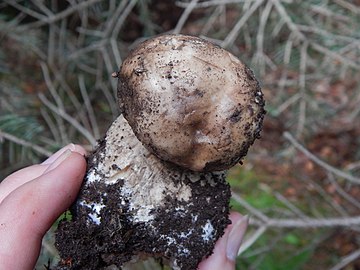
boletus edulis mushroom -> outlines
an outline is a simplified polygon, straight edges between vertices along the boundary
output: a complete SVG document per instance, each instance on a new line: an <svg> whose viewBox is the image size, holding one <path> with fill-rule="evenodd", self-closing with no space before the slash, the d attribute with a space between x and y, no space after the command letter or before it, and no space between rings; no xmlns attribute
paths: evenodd
<svg viewBox="0 0 360 270"><path fill-rule="evenodd" d="M115 120L92 154L88 158L88 169L79 197L71 209L72 219L60 222L56 235L56 245L62 258L56 269L120 269L124 264L150 256L164 259L173 269L195 270L200 261L211 254L216 241L220 238L229 222L229 201L231 194L229 186L225 180L226 170L240 161L246 154L250 145L259 137L265 112L263 96L258 82L250 69L231 53L203 39L182 35L162 35L142 43L129 54L116 74L118 78L118 98L122 114Z"/></svg>

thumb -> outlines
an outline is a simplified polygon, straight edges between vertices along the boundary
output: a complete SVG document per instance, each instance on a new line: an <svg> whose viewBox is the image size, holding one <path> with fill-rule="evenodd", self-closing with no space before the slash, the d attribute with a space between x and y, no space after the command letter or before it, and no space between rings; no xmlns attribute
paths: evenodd
<svg viewBox="0 0 360 270"><path fill-rule="evenodd" d="M238 213L234 212L230 214L230 220L233 222L226 229L224 235L220 238L216 244L212 255L200 263L197 270L210 270L214 269L231 270L235 270L235 262L242 240L247 228L248 222L247 216L243 216Z"/></svg>
<svg viewBox="0 0 360 270"><path fill-rule="evenodd" d="M0 269L32 269L37 259L41 244L42 237L51 226L58 216L68 208L75 199L80 188L85 173L86 165L84 157L77 153L67 150L59 157L49 167L43 174L31 181L27 182L10 193L0 204L0 261L2 262Z"/></svg>

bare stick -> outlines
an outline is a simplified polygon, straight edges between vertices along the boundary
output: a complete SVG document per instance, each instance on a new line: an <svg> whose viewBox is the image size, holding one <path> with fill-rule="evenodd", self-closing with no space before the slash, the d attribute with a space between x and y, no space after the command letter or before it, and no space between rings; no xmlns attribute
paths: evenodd
<svg viewBox="0 0 360 270"><path fill-rule="evenodd" d="M243 14L243 15L230 32L221 44L222 47L227 47L233 44L234 40L235 41L239 34L240 29L241 29L250 17L260 6L263 2L265 0L257 0L245 14Z"/></svg>
<svg viewBox="0 0 360 270"><path fill-rule="evenodd" d="M117 20L120 16L126 6L126 4L130 1L128 0L124 0L120 2L115 11L113 11L113 14L111 14L105 24L105 29L102 34L102 37L105 38L110 36L113 30Z"/></svg>
<svg viewBox="0 0 360 270"><path fill-rule="evenodd" d="M102 82L97 84L99 85L98 86L104 95L110 107L112 114L113 118L117 117L119 113L119 110L114 97L111 92L106 85Z"/></svg>
<svg viewBox="0 0 360 270"><path fill-rule="evenodd" d="M52 16L54 15L51 10L44 5L40 0L32 0L33 3L44 13L48 16Z"/></svg>
<svg viewBox="0 0 360 270"><path fill-rule="evenodd" d="M268 219L267 223L265 223L256 219L250 219L249 223L253 225L262 226L266 226L269 228L273 227L276 228L312 228L335 227L347 227L360 226L360 216L354 216L350 217L326 218L318 218L296 219L282 219L272 218Z"/></svg>
<svg viewBox="0 0 360 270"><path fill-rule="evenodd" d="M40 99L48 108L67 121L76 129L88 140L91 145L96 145L96 140L90 132L86 129L75 119L69 115L64 111L60 108L57 107L53 104L41 93L38 95Z"/></svg>
<svg viewBox="0 0 360 270"><path fill-rule="evenodd" d="M351 12L358 14L360 14L360 8L357 6L351 3L349 2L351 1L339 0L332 0L336 3L340 6L341 6L346 9L347 9Z"/></svg>
<svg viewBox="0 0 360 270"><path fill-rule="evenodd" d="M298 93L289 98L283 103L279 106L278 107L274 112L274 114L278 116L279 115L284 111L290 106L294 103L298 101L300 98L300 94ZM285 83L284 84L285 86Z"/></svg>
<svg viewBox="0 0 360 270"><path fill-rule="evenodd" d="M46 84L58 107L61 108L64 112L64 105L62 100L58 94L58 93L50 77L48 66L43 62L40 62L40 63L44 78ZM61 118L57 117L56 116L56 121L57 121L61 137L63 143L67 143L68 142L68 138L67 134L65 130L64 124Z"/></svg>
<svg viewBox="0 0 360 270"><path fill-rule="evenodd" d="M337 193L354 206L360 210L360 201L357 200L348 194L336 181L332 173L329 172L328 175L329 176L328 178L332 185L334 186Z"/></svg>
<svg viewBox="0 0 360 270"><path fill-rule="evenodd" d="M300 217L304 219L308 218L301 210L292 203L285 197L280 193L279 192L275 192L275 195L277 199L281 202L295 214Z"/></svg>
<svg viewBox="0 0 360 270"><path fill-rule="evenodd" d="M86 108L91 124L93 131L94 134L96 138L100 138L100 134L96 119L94 111L89 97L87 91L85 84L85 80L83 75L80 75L78 79L79 81L79 85L80 91L84 100Z"/></svg>
<svg viewBox="0 0 360 270"><path fill-rule="evenodd" d="M108 76L108 80L110 81L113 91L113 95L116 96L117 96L117 87L116 80L115 82L111 75L113 73L114 69L114 64L113 64L111 59L109 55L107 50L104 48L102 48L101 51L104 61L103 61L107 70Z"/></svg>
<svg viewBox="0 0 360 270"><path fill-rule="evenodd" d="M252 206L248 203L242 198L237 194L233 192L232 194L232 198L233 198L239 203L252 214L254 215L264 222L266 222L270 219L267 216L257 209Z"/></svg>
<svg viewBox="0 0 360 270"><path fill-rule="evenodd" d="M198 1L199 0L192 0L187 6L183 12L175 27L173 31L173 34L179 34L185 23L188 18L195 7Z"/></svg>
<svg viewBox="0 0 360 270"><path fill-rule="evenodd" d="M290 142L291 142L293 146L303 153L314 162L328 171L331 172L339 177L343 178L355 184L360 184L360 178L356 177L355 177L336 168L319 159L319 158L314 155L298 142L296 140L289 132L284 132L283 136Z"/></svg>
<svg viewBox="0 0 360 270"><path fill-rule="evenodd" d="M328 56L333 59L340 61L340 62L353 68L359 70L360 68L360 64L357 63L352 60L345 57L320 45L312 42L308 44L311 45L312 48Z"/></svg>
<svg viewBox="0 0 360 270"><path fill-rule="evenodd" d="M299 92L300 96L300 100L299 117L296 133L296 137L299 138L303 131L305 125L306 117L306 101L305 97L306 77L307 55L308 42L307 44L306 40L302 45L300 52L301 57L300 62L300 67L299 86L300 90Z"/></svg>
<svg viewBox="0 0 360 270"><path fill-rule="evenodd" d="M112 38L110 39L110 43L115 60L117 67L121 67L120 66L122 63L122 61L119 48L116 40Z"/></svg>
<svg viewBox="0 0 360 270"><path fill-rule="evenodd" d="M122 27L126 19L130 13L132 9L133 9L137 2L137 0L131 0L130 2L124 10L120 17L118 18L116 18L116 23L114 27L114 29L112 29L112 33L111 36L114 40L115 39L117 38Z"/></svg>
<svg viewBox="0 0 360 270"><path fill-rule="evenodd" d="M264 33L266 25L267 22L272 8L272 4L269 0L266 4L264 9L260 17L259 27L258 29L258 33L256 37L256 44L257 48L256 52L255 57L260 66L260 70L261 70L260 74L264 75L265 73L265 68L264 61L265 63L264 54L264 39L265 33Z"/></svg>
<svg viewBox="0 0 360 270"><path fill-rule="evenodd" d="M59 20L63 19L67 17L71 14L79 10L83 10L85 8L98 2L100 2L103 0L90 0L86 1L83 1L76 5L70 7L65 10L54 15L35 22L24 25L22 28L23 31L30 29L39 27L44 25L53 23Z"/></svg>
<svg viewBox="0 0 360 270"><path fill-rule="evenodd" d="M290 30L294 33L295 37L300 39L301 40L306 40L305 36L302 33L293 22L291 18L287 13L285 9L279 0L269 0L272 1L278 12L280 14L282 18L288 26Z"/></svg>
<svg viewBox="0 0 360 270"><path fill-rule="evenodd" d="M40 112L42 116L49 128L51 133L52 133L54 140L56 140L56 141L60 138L60 134L56 131L58 131L55 124L54 123L51 118L46 109L42 108L41 107Z"/></svg>
<svg viewBox="0 0 360 270"><path fill-rule="evenodd" d="M342 258L340 262L331 268L330 270L340 270L344 268L346 266L352 262L356 260L360 257L360 249L357 250Z"/></svg>
<svg viewBox="0 0 360 270"><path fill-rule="evenodd" d="M15 1L5 0L3 1L10 5L14 7L20 11L25 13L26 14L39 20L42 20L46 18L47 17L37 12L19 4Z"/></svg>
<svg viewBox="0 0 360 270"><path fill-rule="evenodd" d="M3 138L4 138L16 144L33 149L35 151L47 157L48 157L52 155L52 153L44 148L27 141L26 141L8 133L4 132L0 130L0 139Z"/></svg>

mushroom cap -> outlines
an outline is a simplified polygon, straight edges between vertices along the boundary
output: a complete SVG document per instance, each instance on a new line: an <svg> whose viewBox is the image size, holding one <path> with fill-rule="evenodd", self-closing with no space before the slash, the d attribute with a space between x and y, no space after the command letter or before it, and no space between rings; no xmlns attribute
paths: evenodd
<svg viewBox="0 0 360 270"><path fill-rule="evenodd" d="M263 118L265 113L263 96L259 83L250 69L231 53L203 39L191 36L179 35L161 35L142 43L130 53L121 66L119 74L118 93L120 108L138 138L146 148L161 159L194 171L217 171L227 169L239 162L247 153L249 147L260 134Z"/></svg>

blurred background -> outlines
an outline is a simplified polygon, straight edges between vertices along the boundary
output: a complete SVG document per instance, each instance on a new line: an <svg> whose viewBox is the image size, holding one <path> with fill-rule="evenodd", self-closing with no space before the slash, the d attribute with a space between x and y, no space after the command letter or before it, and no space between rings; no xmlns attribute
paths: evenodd
<svg viewBox="0 0 360 270"><path fill-rule="evenodd" d="M284 270L301 269L360 270L360 0L183 0L178 1L134 0L34 0L30 1L1 0L0 7L0 179L22 167L42 161L53 152L71 142L83 144L90 152L119 113L116 101L116 80L110 75L119 69L122 61L136 44L154 35L164 33L180 33L200 36L229 50L253 69L261 84L266 100L267 113L261 138L250 150L242 166L237 166L230 171L228 178L233 190L232 208L250 216L250 225L237 261L237 269ZM43 264L54 264L58 259L53 244L53 230L46 235L37 269L45 269ZM162 269L154 262L147 262L128 269Z"/></svg>

